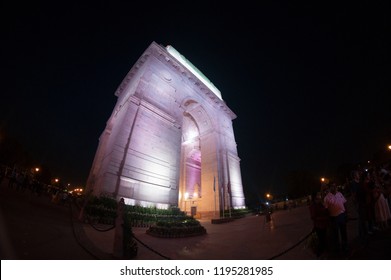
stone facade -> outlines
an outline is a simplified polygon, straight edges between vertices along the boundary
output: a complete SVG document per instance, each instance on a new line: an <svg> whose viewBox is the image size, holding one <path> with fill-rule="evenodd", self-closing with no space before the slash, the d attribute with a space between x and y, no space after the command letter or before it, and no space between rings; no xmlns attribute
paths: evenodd
<svg viewBox="0 0 391 280"><path fill-rule="evenodd" d="M125 203L162 208L177 206L188 213L215 216L222 209L245 207L239 159L231 121L237 117L223 101L220 93L206 77L171 46L164 47L153 42L134 65L121 84L115 94L118 98L116 105L99 140L99 144L87 183L87 191L92 190L95 195L106 194L116 198L125 197Z"/></svg>

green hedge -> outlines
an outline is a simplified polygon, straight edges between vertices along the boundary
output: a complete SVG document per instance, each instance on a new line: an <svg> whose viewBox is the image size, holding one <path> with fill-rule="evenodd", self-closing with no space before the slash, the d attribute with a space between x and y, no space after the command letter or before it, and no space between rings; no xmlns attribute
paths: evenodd
<svg viewBox="0 0 391 280"><path fill-rule="evenodd" d="M130 222L130 226L135 227L149 227L160 221L181 221L187 217L186 214L177 207L173 207L169 209L159 209L155 207L148 207L125 205L125 216ZM95 197L97 196L91 196L85 209L85 211L87 218L94 223L110 224L114 225L117 209L118 202L113 198L105 196Z"/></svg>
<svg viewBox="0 0 391 280"><path fill-rule="evenodd" d="M206 234L206 229L196 220L192 218L186 218L181 221L177 220L167 221L160 221L156 223L157 224L152 226L147 230L147 234L158 237L167 238L178 238L196 236Z"/></svg>
<svg viewBox="0 0 391 280"><path fill-rule="evenodd" d="M206 234L205 228L200 224L198 220L188 216L176 206L169 209L159 209L155 207L148 207L125 205L125 213L124 220L126 224L130 229L129 232L130 236L132 235L131 230L132 227L148 227L147 233L154 236L170 238L196 236L199 235ZM87 217L91 222L114 225L117 214L117 207L118 203L114 198L103 196L98 197L90 197L85 210ZM126 242L127 246L126 251L132 252L136 254L137 248L133 245L132 237Z"/></svg>

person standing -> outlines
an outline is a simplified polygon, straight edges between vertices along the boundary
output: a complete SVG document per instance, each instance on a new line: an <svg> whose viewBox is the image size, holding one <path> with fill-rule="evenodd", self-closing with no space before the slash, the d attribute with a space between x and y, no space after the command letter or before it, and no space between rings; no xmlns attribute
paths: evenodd
<svg viewBox="0 0 391 280"><path fill-rule="evenodd" d="M372 171L367 171L363 173L362 183L362 187L364 192L365 198L365 203L366 215L368 234L373 235L374 231L378 229L375 225L375 213L374 208L375 210L374 191L374 181L371 175Z"/></svg>
<svg viewBox="0 0 391 280"><path fill-rule="evenodd" d="M379 184L375 185L375 186L373 194L374 194L375 206L374 204L375 218L376 223L380 230L385 230L388 226L388 221L391 220L391 215L389 206L387 201L384 195L384 191L383 187Z"/></svg>
<svg viewBox="0 0 391 280"><path fill-rule="evenodd" d="M368 231L369 231L367 222L368 220L368 206L366 200L366 191L361 180L360 172L357 170L352 171L352 180L350 184L350 189L352 196L353 202L356 212L358 219L358 236L361 242L365 243L368 238Z"/></svg>
<svg viewBox="0 0 391 280"><path fill-rule="evenodd" d="M309 210L311 218L313 222L313 230L315 231L318 241L316 249L315 247L315 252L318 259L322 254L323 254L327 245L327 232L330 222L330 218L328 214L328 210L323 206L321 196L318 192L314 192L311 196L311 202L309 206Z"/></svg>
<svg viewBox="0 0 391 280"><path fill-rule="evenodd" d="M347 240L347 215L345 205L347 201L343 194L337 190L337 187L335 183L330 183L330 190L324 198L324 206L328 211L330 218L331 226L331 230L332 246L336 253L341 252L346 254L348 247Z"/></svg>

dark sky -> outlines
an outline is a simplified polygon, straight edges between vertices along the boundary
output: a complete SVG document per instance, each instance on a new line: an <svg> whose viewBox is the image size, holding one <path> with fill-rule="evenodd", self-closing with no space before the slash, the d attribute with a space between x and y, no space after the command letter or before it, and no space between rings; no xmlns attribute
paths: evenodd
<svg viewBox="0 0 391 280"><path fill-rule="evenodd" d="M33 1L30 6L1 4L1 40L2 44L0 117L2 123L25 145L37 161L49 165L56 176L62 177L74 184L85 184L101 134L116 102L115 91L126 74L152 41L165 45L172 45L206 75L222 93L223 99L237 115L234 125L245 190L250 192L254 189L280 191L284 189L283 177L292 170L309 169L322 177L340 164L365 160L391 141L390 54L390 4L386 1L355 2L354 6L339 4L335 6L283 4L273 1L240 1L241 4L190 2L163 1L158 4L143 0L144 5L132 1L115 4L111 1L97 1L87 4L75 3L40 5Z"/></svg>

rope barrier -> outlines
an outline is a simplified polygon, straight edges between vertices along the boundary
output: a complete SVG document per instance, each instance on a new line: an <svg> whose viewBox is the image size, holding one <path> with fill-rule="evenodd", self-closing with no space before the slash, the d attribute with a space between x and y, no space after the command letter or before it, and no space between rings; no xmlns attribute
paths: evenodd
<svg viewBox="0 0 391 280"><path fill-rule="evenodd" d="M138 237L133 236L133 238L146 248L156 254L160 256L165 259L169 260L172 259L158 252L147 245L137 238Z"/></svg>
<svg viewBox="0 0 391 280"><path fill-rule="evenodd" d="M286 250L268 259L272 260L277 258L285 254L299 245L303 242L308 238L310 237L313 232L312 230L310 233L309 233L303 238L298 242Z"/></svg>
<svg viewBox="0 0 391 280"><path fill-rule="evenodd" d="M268 259L271 259L269 260L275 259L285 254L296 247L302 243L308 238L310 237L313 232L312 230L310 233L309 233L298 242L286 250ZM348 220L357 220L357 218L355 218L349 217Z"/></svg>
<svg viewBox="0 0 391 280"><path fill-rule="evenodd" d="M147 249L160 256L165 259L170 260L170 258L158 252L152 248L147 245L139 239L133 235L133 238L143 246ZM109 228L105 229L101 229L97 227L89 221L88 220L88 224L94 229L101 232L105 232L111 230L115 228L115 225L114 225Z"/></svg>
<svg viewBox="0 0 391 280"><path fill-rule="evenodd" d="M69 208L70 218L72 229L73 235L75 238L78 244L89 254L96 259L100 259L98 257L94 255L91 251L86 248L80 240L80 238L78 234L76 233L76 229L75 225L74 216L73 204L71 203L69 203Z"/></svg>
<svg viewBox="0 0 391 280"><path fill-rule="evenodd" d="M100 232L106 232L114 229L115 227L115 225L113 225L106 229L102 229L95 226L95 225L88 221L88 224L94 229Z"/></svg>

